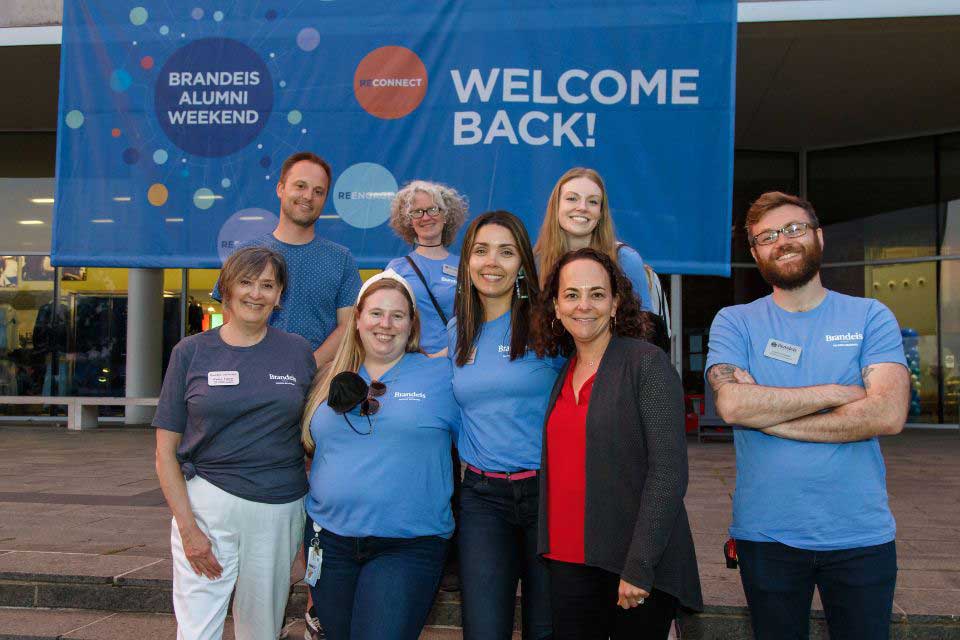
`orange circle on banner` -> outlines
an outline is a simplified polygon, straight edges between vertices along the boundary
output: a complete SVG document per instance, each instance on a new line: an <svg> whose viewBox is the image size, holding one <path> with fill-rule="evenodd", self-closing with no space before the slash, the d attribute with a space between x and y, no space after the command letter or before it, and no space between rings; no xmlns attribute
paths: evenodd
<svg viewBox="0 0 960 640"><path fill-rule="evenodd" d="M154 59L150 56L144 56L140 61L140 65L143 69L148 70L152 69L154 65Z"/></svg>
<svg viewBox="0 0 960 640"><path fill-rule="evenodd" d="M112 128L111 133L112 137L117 138L121 135L121 130L118 128Z"/></svg>
<svg viewBox="0 0 960 640"><path fill-rule="evenodd" d="M395 119L404 117L416 109L425 97L428 81L426 68L420 58L412 50L399 46L385 46L371 52L361 60L355 72L354 81L354 90L357 101L363 109L373 116L384 119Z"/></svg>
<svg viewBox="0 0 960 640"><path fill-rule="evenodd" d="M149 187L147 194L148 201L151 205L159 207L166 203L169 193L164 184L156 183Z"/></svg>

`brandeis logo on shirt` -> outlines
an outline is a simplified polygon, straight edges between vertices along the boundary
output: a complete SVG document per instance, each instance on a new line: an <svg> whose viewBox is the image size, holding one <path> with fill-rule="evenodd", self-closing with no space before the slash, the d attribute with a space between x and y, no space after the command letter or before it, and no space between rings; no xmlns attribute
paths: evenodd
<svg viewBox="0 0 960 640"><path fill-rule="evenodd" d="M825 341L832 344L833 347L857 347L863 339L863 334L860 332L845 332L847 333L835 334L825 334Z"/></svg>
<svg viewBox="0 0 960 640"><path fill-rule="evenodd" d="M278 385L296 385L297 381L296 377L292 375L288 374L280 375L269 373L269 380L274 381Z"/></svg>
<svg viewBox="0 0 960 640"><path fill-rule="evenodd" d="M425 392L405 392L397 391L392 395L395 399L404 401L407 400L413 400L418 401L426 400L427 396Z"/></svg>

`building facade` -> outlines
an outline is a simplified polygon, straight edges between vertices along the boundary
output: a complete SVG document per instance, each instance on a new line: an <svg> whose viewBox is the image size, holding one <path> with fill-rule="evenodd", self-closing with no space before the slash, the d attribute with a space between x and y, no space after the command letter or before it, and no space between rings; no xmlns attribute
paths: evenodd
<svg viewBox="0 0 960 640"><path fill-rule="evenodd" d="M676 336L673 357L689 394L703 393L703 372L710 322L720 307L752 300L769 292L752 262L742 224L749 202L771 188L806 195L815 205L826 235L823 276L826 287L848 294L878 298L892 309L902 327L914 387L909 423L955 429L960 421L960 152L960 75L955 43L960 41L960 2L914 2L906 9L888 2L798 1L741 2L737 60L737 95L731 278L662 275L670 299ZM37 2L0 10L0 81L10 90L0 107L0 395L124 395L127 385L127 303L131 273L126 269L51 267L49 257L54 180L59 62L59 2ZM181 337L215 326L222 320L220 305L209 296L217 271L169 269L162 274L162 317L155 318L154 329L162 334L162 362ZM57 407L0 407L0 419L21 419L25 415L49 416Z"/></svg>

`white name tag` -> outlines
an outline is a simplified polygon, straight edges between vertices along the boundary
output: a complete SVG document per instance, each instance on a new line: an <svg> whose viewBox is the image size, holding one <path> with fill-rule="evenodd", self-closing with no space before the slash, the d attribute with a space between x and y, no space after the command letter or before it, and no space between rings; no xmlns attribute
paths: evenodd
<svg viewBox="0 0 960 640"><path fill-rule="evenodd" d="M764 351L764 356L794 365L798 363L802 352L802 348L776 339L770 339L768 342Z"/></svg>
<svg viewBox="0 0 960 640"><path fill-rule="evenodd" d="M322 564L323 549L312 545L309 549L304 581L311 586L315 586L320 576Z"/></svg>
<svg viewBox="0 0 960 640"><path fill-rule="evenodd" d="M314 534L309 547L304 581L311 586L315 586L320 576L322 564L323 551L320 547L319 539L319 535L322 530L315 522L313 525Z"/></svg>
<svg viewBox="0 0 960 640"><path fill-rule="evenodd" d="M207 376L209 386L235 386L239 384L239 375L238 371L210 371Z"/></svg>
<svg viewBox="0 0 960 640"><path fill-rule="evenodd" d="M455 277L457 276L458 271L457 267L447 264L442 265L442 272L443 274Z"/></svg>

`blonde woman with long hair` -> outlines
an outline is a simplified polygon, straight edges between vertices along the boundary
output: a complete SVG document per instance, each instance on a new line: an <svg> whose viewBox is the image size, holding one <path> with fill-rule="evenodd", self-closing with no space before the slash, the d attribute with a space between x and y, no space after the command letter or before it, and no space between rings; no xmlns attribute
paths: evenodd
<svg viewBox="0 0 960 640"><path fill-rule="evenodd" d="M302 423L302 438L305 450L314 457L309 475L304 543L311 591L318 618L329 640L417 640L426 620L438 586L454 525L450 507L452 489L451 444L459 428L460 412L453 398L450 361L445 358L428 358L419 348L420 320L409 283L389 269L367 281L361 289L351 321L331 365L311 391ZM310 570L322 557L322 570Z"/></svg>
<svg viewBox="0 0 960 640"><path fill-rule="evenodd" d="M534 253L538 261L541 287L545 285L546 278L563 255L570 251L590 247L605 254L622 269L630 280L644 310L652 309L650 286L642 257L635 249L617 240L605 184L598 172L591 168L575 167L564 173L555 184L548 200L546 211L534 249Z"/></svg>

